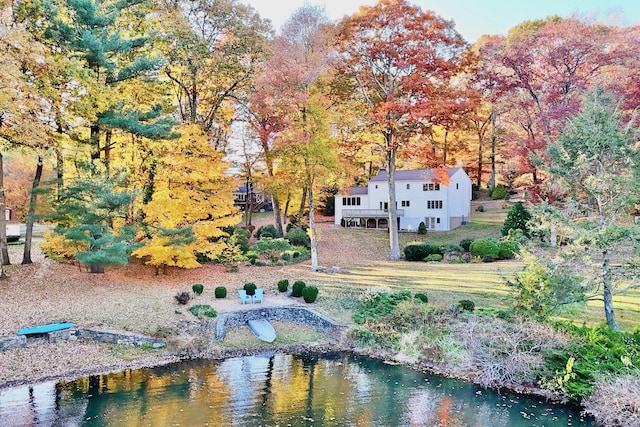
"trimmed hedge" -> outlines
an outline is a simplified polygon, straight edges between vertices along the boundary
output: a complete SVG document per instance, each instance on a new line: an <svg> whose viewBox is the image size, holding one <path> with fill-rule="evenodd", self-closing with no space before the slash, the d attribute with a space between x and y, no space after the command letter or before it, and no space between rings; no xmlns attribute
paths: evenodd
<svg viewBox="0 0 640 427"><path fill-rule="evenodd" d="M425 242L411 242L406 245L404 249L405 259L408 261L423 261L427 257L432 254L436 253L440 253L439 247L430 244Z"/></svg>
<svg viewBox="0 0 640 427"><path fill-rule="evenodd" d="M199 284L196 284L192 285L192 291L195 293L193 294L199 295L203 293L204 287L203 285L198 283Z"/></svg>
<svg viewBox="0 0 640 427"><path fill-rule="evenodd" d="M243 288L246 292L246 294L251 296L254 295L255 295L255 291L257 288L258 287L254 284L256 283L249 282L244 284Z"/></svg>
<svg viewBox="0 0 640 427"><path fill-rule="evenodd" d="M222 299L220 298L225 298L227 295L227 291L226 287L220 286L218 287L216 287L214 291L215 295L215 298Z"/></svg>
<svg viewBox="0 0 640 427"><path fill-rule="evenodd" d="M281 292L285 292L288 290L289 284L289 280L287 279L282 279L277 283L278 291Z"/></svg>
<svg viewBox="0 0 640 427"><path fill-rule="evenodd" d="M292 288L292 296L295 297L301 297L303 293L303 289L306 287L306 283L302 281L297 281L293 283Z"/></svg>
<svg viewBox="0 0 640 427"><path fill-rule="evenodd" d="M316 301L319 291L317 287L313 286L305 286L302 290L302 296L305 302L308 303L312 303Z"/></svg>
<svg viewBox="0 0 640 427"><path fill-rule="evenodd" d="M470 246L469 249L472 255L483 258L488 257L493 257L497 259L500 251L500 247L499 243L494 240L490 238L480 238L473 241Z"/></svg>

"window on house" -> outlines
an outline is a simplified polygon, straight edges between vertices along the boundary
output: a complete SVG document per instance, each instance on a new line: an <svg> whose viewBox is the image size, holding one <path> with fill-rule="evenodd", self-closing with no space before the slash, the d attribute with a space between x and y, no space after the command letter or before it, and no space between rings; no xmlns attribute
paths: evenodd
<svg viewBox="0 0 640 427"><path fill-rule="evenodd" d="M410 189L410 184L406 184L406 189Z"/></svg>
<svg viewBox="0 0 640 427"><path fill-rule="evenodd" d="M439 191L440 189L440 184L429 183L425 183L424 185L423 183L423 191Z"/></svg>
<svg viewBox="0 0 640 427"><path fill-rule="evenodd" d="M459 183L456 183L456 189L459 189Z"/></svg>
<svg viewBox="0 0 640 427"><path fill-rule="evenodd" d="M404 207L409 207L410 205L410 201L408 200L404 200L401 202L401 206Z"/></svg>
<svg viewBox="0 0 640 427"><path fill-rule="evenodd" d="M375 189L378 189L378 185L375 185Z"/></svg>
<svg viewBox="0 0 640 427"><path fill-rule="evenodd" d="M440 224L440 220L442 220L440 218L436 218L436 223L439 224Z"/></svg>
<svg viewBox="0 0 640 427"><path fill-rule="evenodd" d="M443 205L443 201L441 200L430 200L428 201L427 202L427 209L442 209Z"/></svg>

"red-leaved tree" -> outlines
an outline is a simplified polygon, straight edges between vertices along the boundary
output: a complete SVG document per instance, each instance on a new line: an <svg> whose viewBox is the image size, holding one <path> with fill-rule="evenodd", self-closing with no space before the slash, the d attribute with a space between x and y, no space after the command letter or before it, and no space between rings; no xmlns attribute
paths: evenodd
<svg viewBox="0 0 640 427"><path fill-rule="evenodd" d="M395 260L401 257L399 245L395 188L396 157L399 148L417 134L433 125L432 120L441 113L443 104L452 95L452 77L459 72L466 43L454 27L454 23L440 17L431 11L424 11L402 0L382 0L373 7L361 7L359 12L342 21L339 43L342 62L340 70L343 77L350 80L353 91L345 91L358 98L366 107L363 116L369 127L382 134L388 174L389 194L388 202L389 214L390 259Z"/></svg>

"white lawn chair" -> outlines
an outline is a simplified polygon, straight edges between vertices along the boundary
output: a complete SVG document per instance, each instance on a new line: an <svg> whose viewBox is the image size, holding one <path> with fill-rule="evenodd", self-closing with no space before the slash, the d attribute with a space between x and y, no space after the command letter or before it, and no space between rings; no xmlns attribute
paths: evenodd
<svg viewBox="0 0 640 427"><path fill-rule="evenodd" d="M252 298L245 293L247 292L243 289L237 291L240 298L241 302L241 304L251 303L252 302Z"/></svg>
<svg viewBox="0 0 640 427"><path fill-rule="evenodd" d="M255 290L255 294L253 297L253 302L256 303L263 303L264 291L263 289L257 289Z"/></svg>

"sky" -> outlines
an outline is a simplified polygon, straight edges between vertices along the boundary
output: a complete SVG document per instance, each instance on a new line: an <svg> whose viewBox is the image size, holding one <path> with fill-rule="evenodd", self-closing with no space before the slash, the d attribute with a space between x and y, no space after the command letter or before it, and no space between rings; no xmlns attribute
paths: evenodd
<svg viewBox="0 0 640 427"><path fill-rule="evenodd" d="M640 24L640 0L470 0L410 0L410 3L420 7L424 10L432 10L442 17L454 21L458 32L469 42L474 42L483 34L506 34L508 30L523 21L541 19L554 15L565 17L575 14L610 24L623 25L633 25ZM293 11L306 4L324 7L328 17L333 20L338 20L345 16L355 13L361 5L373 6L376 0L239 0L255 8L262 17L271 20L275 29L279 29Z"/></svg>

